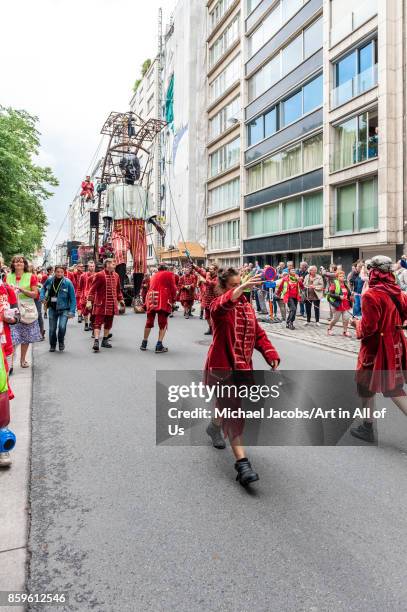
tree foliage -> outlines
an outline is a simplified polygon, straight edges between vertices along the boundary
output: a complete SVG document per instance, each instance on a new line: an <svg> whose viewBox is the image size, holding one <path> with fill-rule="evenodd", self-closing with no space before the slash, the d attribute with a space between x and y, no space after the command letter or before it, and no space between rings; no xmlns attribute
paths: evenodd
<svg viewBox="0 0 407 612"><path fill-rule="evenodd" d="M58 182L49 167L40 167L34 163L34 159L38 152L40 144L38 131L36 127L38 119L32 116L25 111L6 108L0 106L0 250L7 261L14 253L22 253L27 256L31 256L35 250L41 247L47 223L46 215L42 203L52 195L48 187L57 186Z"/></svg>
<svg viewBox="0 0 407 612"><path fill-rule="evenodd" d="M143 62L141 70L142 77L144 77L151 65L151 59L147 59Z"/></svg>

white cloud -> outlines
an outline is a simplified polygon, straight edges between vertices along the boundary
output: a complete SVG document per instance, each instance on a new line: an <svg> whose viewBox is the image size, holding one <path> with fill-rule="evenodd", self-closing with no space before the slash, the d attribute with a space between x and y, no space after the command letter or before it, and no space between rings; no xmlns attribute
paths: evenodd
<svg viewBox="0 0 407 612"><path fill-rule="evenodd" d="M49 247L61 224L69 204L75 194L99 143L101 126L111 110L127 110L133 83L138 78L142 62L148 57L154 57L157 46L157 19L159 6L163 7L165 24L176 0L52 0L15 0L2 6L2 35L0 39L0 62L1 104L25 109L39 117L42 147L39 158L42 165L51 165L60 182L54 196L45 206L50 216L46 243ZM60 236L61 240L66 237L67 224Z"/></svg>

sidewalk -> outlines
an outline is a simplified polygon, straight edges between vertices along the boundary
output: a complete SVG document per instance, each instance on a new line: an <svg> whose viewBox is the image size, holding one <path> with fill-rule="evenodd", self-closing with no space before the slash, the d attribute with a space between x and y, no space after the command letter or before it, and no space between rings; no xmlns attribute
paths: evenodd
<svg viewBox="0 0 407 612"><path fill-rule="evenodd" d="M297 316L294 325L296 330L291 330L287 329L284 322L271 322L266 319L265 315L258 314L258 319L262 324L267 333L273 335L277 335L310 343L333 349L347 352L357 354L359 350L360 341L356 339L355 329L348 328L353 338L348 338L343 336L343 327L341 322L337 323L333 330L334 336L327 336L327 330L328 320L330 313L329 305L325 300L321 302L320 319L321 326L317 327L314 321L314 310L312 313L312 322L309 326L305 325L306 318L298 317L299 307L297 311Z"/></svg>
<svg viewBox="0 0 407 612"><path fill-rule="evenodd" d="M15 448L11 453L13 464L9 469L0 469L0 591L24 591L26 578L28 514L28 496L30 461L31 435L31 409L32 375L31 367L27 369L20 369L18 359L15 359L15 369L10 382L16 397L11 403L11 418L10 427L16 435L17 441ZM0 609L16 612L25 608L18 606L7 606ZM32 356L30 351L27 359L31 362Z"/></svg>

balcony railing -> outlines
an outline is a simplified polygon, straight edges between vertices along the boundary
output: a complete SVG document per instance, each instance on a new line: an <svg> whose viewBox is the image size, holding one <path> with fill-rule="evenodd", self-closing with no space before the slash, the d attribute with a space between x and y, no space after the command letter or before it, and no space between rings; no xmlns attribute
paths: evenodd
<svg viewBox="0 0 407 612"><path fill-rule="evenodd" d="M360 5L346 15L347 16L337 23L332 24L331 33L331 43L333 46L378 13L378 0L366 0L360 4Z"/></svg>
<svg viewBox="0 0 407 612"><path fill-rule="evenodd" d="M376 64L332 90L331 107L335 108L347 102L353 98L376 86L378 81L378 65Z"/></svg>

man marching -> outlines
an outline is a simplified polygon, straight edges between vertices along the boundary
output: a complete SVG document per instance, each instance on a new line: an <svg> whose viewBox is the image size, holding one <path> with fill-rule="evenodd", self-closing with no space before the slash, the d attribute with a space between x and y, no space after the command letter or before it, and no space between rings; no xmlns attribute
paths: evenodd
<svg viewBox="0 0 407 612"><path fill-rule="evenodd" d="M78 309L83 317L85 322L84 331L90 331L91 328L89 324L89 317L91 314L90 310L86 307L87 299L92 281L94 276L96 267L94 261L88 261L88 270L79 276L79 281L78 292L79 296Z"/></svg>
<svg viewBox="0 0 407 612"><path fill-rule="evenodd" d="M103 270L94 274L90 287L86 305L87 309L91 310L93 317L93 328L95 338L93 348L94 353L99 352L99 341L100 331L103 325L104 330L103 339L101 345L104 348L112 348L109 338L110 331L112 327L114 315L119 313L118 303L124 306L122 290L121 289L119 276L115 271L115 263L114 259L110 258L105 260Z"/></svg>
<svg viewBox="0 0 407 612"><path fill-rule="evenodd" d="M147 346L148 340L151 330L154 326L154 321L157 314L159 330L159 335L155 350L156 353L164 353L168 351L168 347L164 347L162 343L168 326L168 317L172 311L173 304L175 300L177 291L174 274L168 270L166 265L162 264L158 266L158 271L152 276L146 298L147 319L144 334L144 338L140 347L142 351L147 350Z"/></svg>

